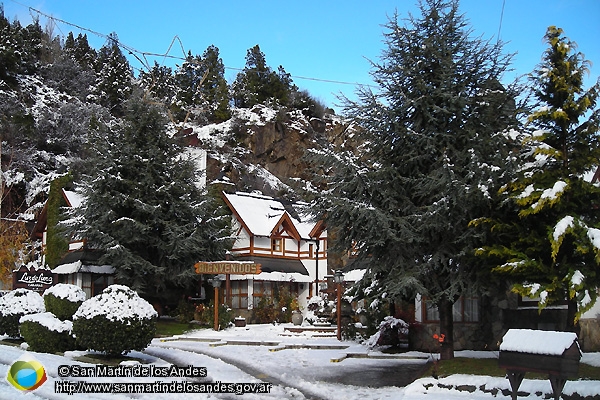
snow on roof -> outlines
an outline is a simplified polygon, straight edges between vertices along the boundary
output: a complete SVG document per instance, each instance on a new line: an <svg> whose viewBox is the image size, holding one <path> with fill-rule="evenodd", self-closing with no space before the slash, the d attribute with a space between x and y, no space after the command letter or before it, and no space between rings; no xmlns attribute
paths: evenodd
<svg viewBox="0 0 600 400"><path fill-rule="evenodd" d="M80 206L83 203L84 197L77 193L73 191L65 190L63 190L64 195L68 202L71 207L76 208Z"/></svg>
<svg viewBox="0 0 600 400"><path fill-rule="evenodd" d="M50 312L45 312L41 313L31 314L23 316L19 319L19 323L24 323L22 322L29 321L36 322L45 327L49 330L59 332L71 332L73 325L72 321L66 320L62 321Z"/></svg>
<svg viewBox="0 0 600 400"><path fill-rule="evenodd" d="M500 347L500 351L508 351L559 356L563 354L577 339L577 334L570 332L546 331L523 329L510 329L504 336Z"/></svg>
<svg viewBox="0 0 600 400"><path fill-rule="evenodd" d="M282 202L271 197L255 193L249 193L237 192L234 194L225 193L225 197L248 228L253 235L258 236L269 237L273 229L279 221L283 214L287 213L302 239L310 239L310 233L316 223L310 221L307 216L306 220L300 221L289 213ZM302 219L300 204L291 204L292 209L298 213Z"/></svg>
<svg viewBox="0 0 600 400"><path fill-rule="evenodd" d="M70 284L59 283L45 290L43 296L50 294L54 295L56 298L65 299L69 301L74 303L86 300L86 295L84 291L78 286Z"/></svg>
<svg viewBox="0 0 600 400"><path fill-rule="evenodd" d="M103 265L99 266L95 265L84 265L79 260L72 263L61 264L52 270L52 273L59 274L69 274L81 272L84 272L100 274L113 274L115 271L113 266L107 265Z"/></svg>
<svg viewBox="0 0 600 400"><path fill-rule="evenodd" d="M245 280L249 279L258 280L270 281L289 282L312 282L313 280L310 276L297 273L288 273L273 271L275 272L261 272L260 274L252 275L230 275L230 280Z"/></svg>

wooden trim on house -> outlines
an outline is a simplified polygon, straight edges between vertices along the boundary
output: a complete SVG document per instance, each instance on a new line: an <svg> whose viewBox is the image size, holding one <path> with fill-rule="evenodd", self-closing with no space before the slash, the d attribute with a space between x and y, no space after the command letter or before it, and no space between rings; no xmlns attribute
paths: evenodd
<svg viewBox="0 0 600 400"><path fill-rule="evenodd" d="M271 232L271 235L277 235L284 231L290 235L294 239L300 243L301 236L287 212L285 211Z"/></svg>
<svg viewBox="0 0 600 400"><path fill-rule="evenodd" d="M225 202L231 211L239 222L249 234L251 238L255 235L254 234L249 228L245 221L242 218L235 208L231 203L225 194L226 193L222 193L222 197Z"/></svg>

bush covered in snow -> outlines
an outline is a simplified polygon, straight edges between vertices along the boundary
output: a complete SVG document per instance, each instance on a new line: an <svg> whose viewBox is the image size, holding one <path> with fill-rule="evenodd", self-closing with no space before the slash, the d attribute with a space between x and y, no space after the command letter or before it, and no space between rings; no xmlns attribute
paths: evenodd
<svg viewBox="0 0 600 400"><path fill-rule="evenodd" d="M32 314L26 315L20 318L20 333L29 346L30 351L50 353L60 352L64 352L68 350L74 350L76 347L75 339L72 334L72 321L62 321L49 311L44 313Z"/></svg>
<svg viewBox="0 0 600 400"><path fill-rule="evenodd" d="M125 354L132 350L142 350L148 346L155 334L157 313L149 302L139 297L136 292L125 286L119 285L110 285L102 293L83 302L73 317L73 332L79 345L85 348L102 352L112 355Z"/></svg>
<svg viewBox="0 0 600 400"><path fill-rule="evenodd" d="M328 301L327 299L320 296L312 296L308 301L307 307L307 311L304 316L304 320L311 324L319 321L319 319L327 320L328 321L332 319L333 311L335 304L333 301Z"/></svg>
<svg viewBox="0 0 600 400"><path fill-rule="evenodd" d="M59 283L47 289L44 293L43 297L46 310L54 315L61 320L71 320L74 314L82 303L86 300L85 292L78 286L70 284L63 284Z"/></svg>
<svg viewBox="0 0 600 400"><path fill-rule="evenodd" d="M4 334L15 338L20 337L19 330L19 319L23 316L28 314L41 313L45 311L44 302L41 295L36 292L26 289L17 289L8 293L0 298L0 334Z"/></svg>
<svg viewBox="0 0 600 400"><path fill-rule="evenodd" d="M403 320L388 315L378 326L378 331L368 339L367 346L371 347L380 346L399 346L408 342L409 324Z"/></svg>

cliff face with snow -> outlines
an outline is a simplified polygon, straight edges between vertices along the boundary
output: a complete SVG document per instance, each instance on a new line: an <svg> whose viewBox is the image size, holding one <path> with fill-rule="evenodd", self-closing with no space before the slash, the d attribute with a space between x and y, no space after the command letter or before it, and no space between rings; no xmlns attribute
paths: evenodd
<svg viewBox="0 0 600 400"><path fill-rule="evenodd" d="M308 149L320 149L352 131L352 127L341 118L331 114L325 114L323 118L307 117L299 110L287 111L283 110L277 111L262 105L258 105L250 109L234 109L232 118L224 123L209 125L201 127L192 127L193 131L187 134L188 143L192 146L205 149L208 153L207 162L207 183L219 182L233 190L251 191L258 190L268 195L288 195L293 197L296 191L310 186L311 171L319 166L311 164L305 156Z"/></svg>

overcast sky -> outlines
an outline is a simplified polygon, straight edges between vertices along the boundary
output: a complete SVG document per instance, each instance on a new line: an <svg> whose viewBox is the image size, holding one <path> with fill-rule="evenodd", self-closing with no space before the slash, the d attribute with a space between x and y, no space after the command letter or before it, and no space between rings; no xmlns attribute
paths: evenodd
<svg viewBox="0 0 600 400"><path fill-rule="evenodd" d="M217 45L226 68L226 77L230 83L245 64L246 51L257 43L265 55L267 64L275 70L281 64L297 85L328 105L336 103L336 92L352 97L357 83L371 84L369 60L377 61L382 49L383 25L396 10L401 18L417 11L416 0L273 1L231 0L208 1L180 0L167 1L143 0L0 0L4 2L5 16L12 20L17 18L26 26L31 20L29 7L72 24L57 22L53 33L60 35L86 33L92 46L99 49L105 42L105 38L72 25L106 35L115 31L122 43L142 52L165 54L173 42L169 55L184 58L181 44L172 41L177 35L186 51L201 55L209 45ZM585 80L588 86L597 80L600 72L600 0L461 0L460 8L470 22L476 34L495 41L498 36L507 43L506 53L517 53L513 62L514 73L506 77L507 82L517 75L530 73L539 62L546 46L542 39L549 24L564 28L566 36L577 43L581 52L593 63L590 76ZM173 66L178 60L148 57L151 65L155 61ZM143 68L142 64L131 58L133 68ZM48 19L41 14L40 21L44 26Z"/></svg>

